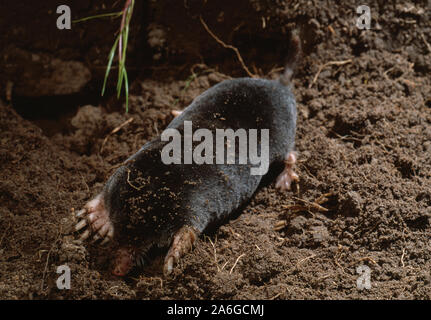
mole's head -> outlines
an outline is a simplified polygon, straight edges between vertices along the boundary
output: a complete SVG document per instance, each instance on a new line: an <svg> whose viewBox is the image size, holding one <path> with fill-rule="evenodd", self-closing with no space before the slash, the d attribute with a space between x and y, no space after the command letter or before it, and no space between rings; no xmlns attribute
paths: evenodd
<svg viewBox="0 0 431 320"><path fill-rule="evenodd" d="M147 176L144 168L137 168L135 163L131 162L119 168L108 180L102 192L105 209L114 230L113 242L117 248L114 257L113 275L123 276L130 272L133 267L143 265L145 255L148 249L156 240L153 233L149 232L148 223L148 213L148 204L151 200L152 180Z"/></svg>
<svg viewBox="0 0 431 320"><path fill-rule="evenodd" d="M178 228L178 215L171 214L178 205L180 196L169 188L175 178L166 176L160 168L154 169L157 165L147 157L145 163L137 156L135 161L129 161L119 168L108 180L102 192L87 204L81 216L82 220L78 223L76 229L80 230L86 227L82 235L82 239L93 237L96 241L111 242L114 252L114 260L113 275L124 276L136 266L140 267L146 265L153 257L162 253L170 244L174 233Z"/></svg>
<svg viewBox="0 0 431 320"><path fill-rule="evenodd" d="M117 249L113 265L112 273L117 276L124 276L128 274L132 269L134 267L137 265L136 260L137 255L136 250L136 248L132 247L121 247Z"/></svg>
<svg viewBox="0 0 431 320"><path fill-rule="evenodd" d="M115 255L113 273L119 276L124 276L136 265L142 251L141 244L146 243L143 239L144 235L139 232L139 225L144 222L131 219L130 210L130 205L135 198L139 197L140 192L139 188L134 189L131 181L130 174L132 170L130 166L126 165L118 169L109 179L102 192L84 206L76 215L79 220L74 229L81 233L80 240L90 239L101 244L111 243L116 253ZM142 238L138 238L140 234Z"/></svg>
<svg viewBox="0 0 431 320"><path fill-rule="evenodd" d="M115 256L113 274L121 276L126 275L134 266L145 265L153 256L158 255L168 248L172 241L174 234L184 223L181 219L185 216L181 210L184 206L182 202L185 198L182 192L183 184L178 182L178 175L174 172L179 168L163 164L160 160L160 152L150 144L143 148L128 160L110 177L101 193L88 203L79 213L78 217L81 219L75 227L77 231L83 232L80 238L84 240L91 237L95 240L105 243L112 241Z"/></svg>

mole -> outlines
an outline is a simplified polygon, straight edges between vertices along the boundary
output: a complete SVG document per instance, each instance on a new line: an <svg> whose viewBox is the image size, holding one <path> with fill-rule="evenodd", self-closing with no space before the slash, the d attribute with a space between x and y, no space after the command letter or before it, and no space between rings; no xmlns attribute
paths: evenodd
<svg viewBox="0 0 431 320"><path fill-rule="evenodd" d="M162 134L146 144L119 167L108 180L101 192L76 213L78 220L75 229L83 241L91 238L101 244L110 242L115 243L112 272L115 276L126 276L134 267L141 267L147 264L151 250L161 250L166 253L163 264L163 273L168 276L182 257L191 250L195 241L209 226L228 220L232 213L252 197L266 172L265 170L256 170L256 159L266 163L271 166L277 163L284 168L275 182L275 187L283 191L290 189L292 182L299 180L294 170L297 155L294 150L297 112L295 98L291 91L291 79L301 51L300 39L293 31L289 37L289 46L285 71L278 80L270 80L254 78L238 78L221 82L203 93L173 119L164 132L178 132L180 137L176 144ZM231 133L231 139L209 139L202 148L202 137L217 136L220 132ZM193 136L186 132L189 124L195 129ZM177 145L184 148L181 153L174 150ZM260 158L255 157L260 153Z"/></svg>

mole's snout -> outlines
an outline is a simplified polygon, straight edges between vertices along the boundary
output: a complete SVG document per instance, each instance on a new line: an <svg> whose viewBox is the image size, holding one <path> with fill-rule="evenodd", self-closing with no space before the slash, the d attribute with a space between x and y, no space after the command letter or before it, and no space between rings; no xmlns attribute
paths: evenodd
<svg viewBox="0 0 431 320"><path fill-rule="evenodd" d="M132 248L121 248L119 249L118 249L114 263L112 274L116 275L117 276L124 276L128 274L135 265L135 250Z"/></svg>

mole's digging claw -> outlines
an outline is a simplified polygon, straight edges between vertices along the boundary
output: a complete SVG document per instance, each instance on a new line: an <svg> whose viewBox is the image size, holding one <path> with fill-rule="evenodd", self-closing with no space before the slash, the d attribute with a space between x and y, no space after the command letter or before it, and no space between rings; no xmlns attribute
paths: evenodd
<svg viewBox="0 0 431 320"><path fill-rule="evenodd" d="M79 239L79 240L83 241L87 239L90 235L91 234L90 230L87 229L81 236Z"/></svg>
<svg viewBox="0 0 431 320"><path fill-rule="evenodd" d="M101 239L101 235L100 237L99 233L96 233L93 237L92 242L96 242Z"/></svg>
<svg viewBox="0 0 431 320"><path fill-rule="evenodd" d="M98 231L93 238L94 243L95 242L101 239L103 239L103 244L108 242L112 237L112 234L110 237L109 231L111 228L110 224L104 224Z"/></svg>
<svg viewBox="0 0 431 320"><path fill-rule="evenodd" d="M164 266L163 271L165 275L168 275L172 272L174 264L178 263L180 258L186 254L187 252L191 250L194 243L197 237L196 231L189 227L185 226L178 231L175 235L171 246L165 258Z"/></svg>
<svg viewBox="0 0 431 320"><path fill-rule="evenodd" d="M107 243L111 240L111 238L107 236L108 237L105 237L103 241L102 240L101 245L103 245Z"/></svg>
<svg viewBox="0 0 431 320"><path fill-rule="evenodd" d="M165 275L169 275L172 271L173 269L174 259L173 257L169 257L169 258L165 263L164 269L164 273Z"/></svg>
<svg viewBox="0 0 431 320"><path fill-rule="evenodd" d="M87 225L87 221L84 219L82 220L80 220L75 226L75 231L79 231L80 230Z"/></svg>
<svg viewBox="0 0 431 320"><path fill-rule="evenodd" d="M79 218L85 215L87 211L86 209L82 209L76 213L76 217Z"/></svg>

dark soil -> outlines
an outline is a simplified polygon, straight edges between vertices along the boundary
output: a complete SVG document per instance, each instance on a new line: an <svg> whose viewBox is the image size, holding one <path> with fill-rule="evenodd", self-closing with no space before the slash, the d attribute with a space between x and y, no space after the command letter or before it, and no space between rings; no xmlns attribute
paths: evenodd
<svg viewBox="0 0 431 320"><path fill-rule="evenodd" d="M225 1L181 1L172 6L157 4L137 10L136 16L148 20L136 22L142 33L143 63L129 63L137 72L131 88L129 114L125 114L123 100L94 98L103 78L91 68L91 56L84 57L88 46L76 49L71 45L58 58L62 61L80 61L77 78L86 80L88 69L97 85L87 84L82 90L73 82L71 91L48 90L35 99L41 82L36 71L26 76L27 88L18 85L25 67L17 60L15 67L8 63L7 53L39 52L46 49L43 59L50 59L49 43L32 46L35 29L25 40L14 41L7 31L3 35L2 66L7 69L0 80L18 89L0 105L0 299L375 299L431 299L431 26L431 8L428 1L376 1L371 4L372 30L358 30L355 25L357 1L343 1L343 5L322 1L273 1L241 0L235 9ZM151 268L122 279L111 276L109 249L79 243L72 232L72 208L79 209L100 190L108 177L118 165L163 130L172 119L170 110L183 108L206 89L227 78L246 75L232 50L224 48L208 35L198 18L199 14L224 42L237 46L251 72L267 78L276 78L282 69L289 29L299 28L304 45L304 56L294 80L294 91L298 104L297 146L299 182L292 192L281 193L275 190L273 183L260 188L239 216L197 241L196 247L180 263L171 277L163 278L159 260ZM57 266L64 264L71 268L71 290L57 290ZM104 29L101 22L99 39L93 39L102 49L98 55L103 67L113 30ZM359 291L357 268L362 264L371 269L371 289ZM113 130L130 118L134 119L112 135ZM50 106L45 114L37 112L40 105ZM140 47L134 46L132 57L139 57ZM2 30L8 26L8 20L0 20ZM82 14L98 12L97 5ZM21 9L21 15L31 15L29 9ZM23 21L19 32L29 27ZM19 20L15 13L9 22ZM116 26L117 20L104 23ZM85 32L81 37L87 43Z"/></svg>

